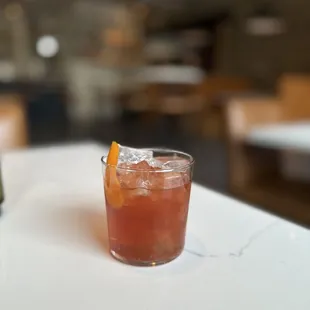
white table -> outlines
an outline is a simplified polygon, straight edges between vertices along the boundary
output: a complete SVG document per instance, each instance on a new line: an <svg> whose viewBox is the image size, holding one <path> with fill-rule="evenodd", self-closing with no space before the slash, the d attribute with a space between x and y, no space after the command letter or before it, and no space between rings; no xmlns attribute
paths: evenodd
<svg viewBox="0 0 310 310"><path fill-rule="evenodd" d="M107 253L106 244L105 216L102 183L100 157L107 150L97 144L87 144L44 148L6 154L3 158L3 171L6 196L3 215L0 221L0 310L29 309L33 310L140 309L156 310L161 309L200 309L225 310L230 309L273 310L310 309L310 232L305 229L194 184L192 192L186 247L185 252L173 262L159 267L143 268L127 266L112 259Z"/></svg>
<svg viewBox="0 0 310 310"><path fill-rule="evenodd" d="M286 149L294 150L305 153L310 153L310 121L308 122L295 122L279 124L259 126L251 130L247 138L247 142L255 145L268 147L287 150Z"/></svg>
<svg viewBox="0 0 310 310"><path fill-rule="evenodd" d="M259 126L251 130L247 138L247 142L252 145L279 150L281 151L282 157L282 173L286 178L295 180L310 181L310 122L290 122L292 123L287 123L272 125Z"/></svg>

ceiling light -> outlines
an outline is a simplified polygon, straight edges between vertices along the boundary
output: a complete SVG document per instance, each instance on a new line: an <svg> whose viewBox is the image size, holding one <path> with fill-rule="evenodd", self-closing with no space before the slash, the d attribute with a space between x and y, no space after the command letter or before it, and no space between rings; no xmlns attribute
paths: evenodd
<svg viewBox="0 0 310 310"><path fill-rule="evenodd" d="M252 35L259 35L266 36L277 35L281 34L285 31L286 27L284 19L280 17L280 15L275 11L273 7L266 5L264 5L253 12L253 14L247 18L245 28L246 26L246 32Z"/></svg>
<svg viewBox="0 0 310 310"><path fill-rule="evenodd" d="M50 58L55 56L59 51L59 43L57 39L54 36L47 35L40 37L37 41L36 46L36 50L39 55L44 58Z"/></svg>

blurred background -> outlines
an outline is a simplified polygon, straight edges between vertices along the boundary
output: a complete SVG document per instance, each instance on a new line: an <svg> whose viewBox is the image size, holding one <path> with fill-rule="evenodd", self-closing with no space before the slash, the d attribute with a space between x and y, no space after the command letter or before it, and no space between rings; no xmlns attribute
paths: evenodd
<svg viewBox="0 0 310 310"><path fill-rule="evenodd" d="M122 144L134 146L161 146L177 148L192 154L196 158L195 182L248 202L296 222L310 227L310 2L305 0L108 0L28 0L18 1L0 0L0 150L4 152L19 148L92 140L109 145L112 139Z"/></svg>

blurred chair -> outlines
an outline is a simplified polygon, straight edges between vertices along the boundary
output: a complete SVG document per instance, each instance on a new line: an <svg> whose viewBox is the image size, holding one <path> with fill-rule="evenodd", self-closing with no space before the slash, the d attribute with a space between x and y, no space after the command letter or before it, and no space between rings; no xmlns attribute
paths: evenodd
<svg viewBox="0 0 310 310"><path fill-rule="evenodd" d="M306 225L310 225L310 214L309 209L310 199L309 184L300 182L287 181L283 176L282 153L276 150L251 146L246 143L245 139L250 130L257 126L306 119L310 119L310 78L297 76L284 76L279 81L279 95L273 98L243 99L232 99L225 107L227 122L227 132L229 151L229 183L231 193L243 199L267 208L267 209Z"/></svg>
<svg viewBox="0 0 310 310"><path fill-rule="evenodd" d="M28 144L28 134L26 118L23 102L21 98L17 96L13 95L0 95L0 151L3 151L18 148L26 147Z"/></svg>
<svg viewBox="0 0 310 310"><path fill-rule="evenodd" d="M154 101L155 103L158 99L158 93L155 85L149 84L144 85L138 84L137 84L135 88L130 90L127 94L126 100L123 101L123 108L132 112L137 112L141 113L153 111Z"/></svg>
<svg viewBox="0 0 310 310"><path fill-rule="evenodd" d="M251 80L245 78L224 76L207 76L200 86L199 93L203 96L205 105L203 113L200 113L194 121L194 126L196 126L196 131L207 137L223 137L225 132L225 118L224 113L225 109L224 107L229 98L235 95L240 95L244 93L249 92L252 88Z"/></svg>
<svg viewBox="0 0 310 310"><path fill-rule="evenodd" d="M278 89L279 97L283 106L283 112L286 119L290 121L297 120L310 119L310 76L305 75L291 74L287 74L280 78L278 85Z"/></svg>
<svg viewBox="0 0 310 310"><path fill-rule="evenodd" d="M146 67L139 71L136 77L136 82L140 87L128 102L125 107L136 112L146 112L144 114L149 121L150 112L156 118L163 116L174 116L174 119L179 116L190 115L197 112L201 112L204 106L204 101L199 91L200 85L203 81L204 73L199 69L195 67L180 65L156 65Z"/></svg>
<svg viewBox="0 0 310 310"><path fill-rule="evenodd" d="M153 109L157 112L162 114L171 115L178 115L191 114L197 112L202 111L204 106L204 102L202 96L198 93L199 84L180 84L176 83L168 85L164 84L158 84L153 86L156 88L156 102L154 99L153 105Z"/></svg>
<svg viewBox="0 0 310 310"><path fill-rule="evenodd" d="M243 142L245 137L253 127L259 125L272 124L280 122L284 120L284 111L283 106L280 99L269 97L264 98L238 98L230 100L225 106L225 112L226 124L227 126L225 131L228 136L229 140L236 142Z"/></svg>
<svg viewBox="0 0 310 310"><path fill-rule="evenodd" d="M229 149L229 180L231 192L236 193L242 192L243 190L257 178L264 177L269 173L273 173L273 169L275 167L273 159L261 160L259 155L255 156L255 158L249 157L249 148L245 143L245 139L250 130L257 125L272 124L283 121L283 111L280 103L278 100L270 98L265 100L257 99L239 99L233 100L226 105L227 129L227 133Z"/></svg>
<svg viewBox="0 0 310 310"><path fill-rule="evenodd" d="M212 104L213 101L216 100L219 95L224 92L231 92L229 93L237 92L241 92L246 91L252 88L252 83L250 79L240 77L232 76L208 76L204 81L201 86L203 94L208 104Z"/></svg>

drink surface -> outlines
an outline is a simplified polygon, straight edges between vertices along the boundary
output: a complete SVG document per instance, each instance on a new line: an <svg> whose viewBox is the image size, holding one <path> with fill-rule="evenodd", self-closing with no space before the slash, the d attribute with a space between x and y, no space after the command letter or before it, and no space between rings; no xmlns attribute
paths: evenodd
<svg viewBox="0 0 310 310"><path fill-rule="evenodd" d="M184 246L185 234L191 183L189 171L162 171L152 167L144 161L137 164L128 165L124 164L120 166L127 169L119 169L117 174L121 187L121 194L123 198L123 206L115 208L106 198L109 237L110 249L120 257L131 263L143 264L165 262L173 259L179 255L182 251Z"/></svg>

